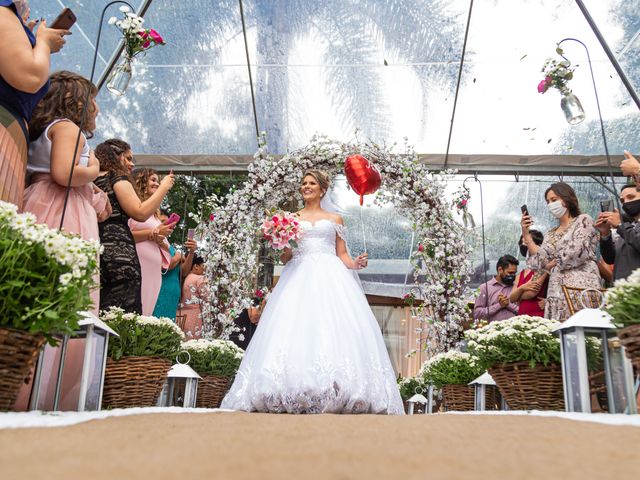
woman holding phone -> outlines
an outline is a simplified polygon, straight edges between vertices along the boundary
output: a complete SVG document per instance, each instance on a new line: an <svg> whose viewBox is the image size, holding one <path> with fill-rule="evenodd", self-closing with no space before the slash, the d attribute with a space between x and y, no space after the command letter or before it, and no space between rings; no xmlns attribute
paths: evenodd
<svg viewBox="0 0 640 480"><path fill-rule="evenodd" d="M29 9L27 0L0 0L0 200L10 202L22 207L28 151L28 125L35 107L48 91L50 71L50 55L59 51L65 43L64 36L70 34L69 30L48 28L44 19L33 34L33 30L37 22L28 23Z"/></svg>
<svg viewBox="0 0 640 480"><path fill-rule="evenodd" d="M156 208L154 213L144 220L132 218L128 222L136 244L136 248L141 267L142 281L141 285L142 315L152 315L160 292L162 281L162 272L170 266L171 256L169 252L169 243L167 239L180 219L177 215L163 223L159 218L159 212ZM133 171L133 176L137 193L140 201L144 202L150 198L159 190L160 184L159 175L155 170L148 168L140 168Z"/></svg>
<svg viewBox="0 0 640 480"><path fill-rule="evenodd" d="M169 243L169 252L171 259L167 268L162 270L161 286L153 313L154 317L165 317L175 321L176 314L180 301L182 279L186 278L191 269L197 244L193 237L193 230L189 228L189 233L188 238L184 245L186 251L186 255L176 250L174 246ZM169 223L169 212L161 208L157 218L164 224Z"/></svg>
<svg viewBox="0 0 640 480"><path fill-rule="evenodd" d="M551 185L545 192L545 198L549 212L558 220L558 225L545 233L542 244L538 247L532 235L530 228L533 222L527 211L523 213L521 223L523 240L529 254L527 266L534 271L549 271L549 276L547 298L545 308L545 318L563 321L569 317L568 306L562 290L563 285L579 288L600 288L600 276L596 262L596 250L598 239L593 220L589 215L581 213L575 191L567 183L559 182Z"/></svg>
<svg viewBox="0 0 640 480"><path fill-rule="evenodd" d="M100 260L101 286L100 309L105 310L112 306L117 306L130 313L142 313L142 272L135 241L128 224L130 218L142 223L154 215L167 193L174 185L174 177L172 173L164 177L153 193L144 200L140 199L134 187L129 173L133 163L133 154L128 143L119 139L109 139L96 147L95 154L100 163L100 174L94 183L108 194L112 210L111 217L99 224L100 232L100 239L103 250Z"/></svg>

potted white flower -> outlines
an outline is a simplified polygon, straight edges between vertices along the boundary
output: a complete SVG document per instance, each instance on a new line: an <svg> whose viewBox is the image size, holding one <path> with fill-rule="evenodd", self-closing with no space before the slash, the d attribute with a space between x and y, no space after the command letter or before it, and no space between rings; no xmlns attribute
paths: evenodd
<svg viewBox="0 0 640 480"><path fill-rule="evenodd" d="M202 378L199 383L196 406L204 408L218 408L236 375L245 352L231 341L218 339L211 340L201 339L187 340L182 345L182 349L188 352L191 357L190 365Z"/></svg>
<svg viewBox="0 0 640 480"><path fill-rule="evenodd" d="M442 391L445 410L452 411L465 411L474 409L474 398L475 391L473 386L467 384L479 376L484 370L475 357L471 354L450 349L448 352L440 353L425 362L421 370L425 383L433 385Z"/></svg>
<svg viewBox="0 0 640 480"><path fill-rule="evenodd" d="M475 355L484 369L488 370L511 409L523 409L564 410L563 386L560 353L560 345L558 337L552 333L560 322L539 317L523 315L504 320L493 322L477 329L465 331L465 336L469 352Z"/></svg>
<svg viewBox="0 0 640 480"><path fill-rule="evenodd" d="M184 338L184 333L174 322L166 318L159 318L128 313L117 307L112 307L107 311L101 312L101 319L120 335L109 342L103 397L103 407L108 408L117 408L155 406L168 372L180 349L181 342Z"/></svg>
<svg viewBox="0 0 640 480"><path fill-rule="evenodd" d="M54 346L57 342L56 337L73 333L78 326L79 311L88 310L91 305L90 290L96 286L93 277L96 272L100 247L97 242L92 242L55 230L51 230L45 225L36 223L36 217L30 213L18 214L16 205L0 201L0 297L0 369L2 380L0 384L0 410L7 410L12 407L23 384L35 362L39 351L45 341Z"/></svg>

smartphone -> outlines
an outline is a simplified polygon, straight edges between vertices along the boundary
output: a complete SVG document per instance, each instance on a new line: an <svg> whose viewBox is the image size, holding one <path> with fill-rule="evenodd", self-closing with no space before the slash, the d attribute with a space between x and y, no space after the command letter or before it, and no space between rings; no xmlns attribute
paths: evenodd
<svg viewBox="0 0 640 480"><path fill-rule="evenodd" d="M526 204L523 204L521 207L521 211L523 215L529 215L528 209Z"/></svg>
<svg viewBox="0 0 640 480"><path fill-rule="evenodd" d="M611 199L604 199L600 201L600 206L601 212L612 212L613 210L613 203Z"/></svg>
<svg viewBox="0 0 640 480"><path fill-rule="evenodd" d="M193 240L195 235L195 229L191 228L187 230L187 237L189 240Z"/></svg>
<svg viewBox="0 0 640 480"><path fill-rule="evenodd" d="M48 25L49 28L57 29L68 30L74 25L77 20L76 16L70 8L64 8L61 12L56 18L51 25Z"/></svg>
<svg viewBox="0 0 640 480"><path fill-rule="evenodd" d="M167 224L175 223L179 222L181 217L177 214L175 213L171 213L167 220Z"/></svg>

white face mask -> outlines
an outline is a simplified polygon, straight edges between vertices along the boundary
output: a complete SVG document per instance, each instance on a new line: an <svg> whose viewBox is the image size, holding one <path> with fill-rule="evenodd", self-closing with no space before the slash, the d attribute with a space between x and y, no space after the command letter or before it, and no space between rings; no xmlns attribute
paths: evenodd
<svg viewBox="0 0 640 480"><path fill-rule="evenodd" d="M566 213L567 209L567 208L562 205L562 201L561 200L557 200L549 203L548 202L547 207L549 211L555 218L559 219Z"/></svg>

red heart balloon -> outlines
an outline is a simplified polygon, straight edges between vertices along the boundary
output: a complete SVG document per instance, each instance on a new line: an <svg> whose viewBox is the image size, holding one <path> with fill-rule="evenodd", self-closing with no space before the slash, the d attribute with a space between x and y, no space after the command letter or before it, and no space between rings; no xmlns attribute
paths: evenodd
<svg viewBox="0 0 640 480"><path fill-rule="evenodd" d="M344 169L347 179L350 185L355 192L360 195L360 205L363 206L363 196L369 194L374 193L381 186L381 174L373 164L363 156L358 154L354 154L346 158Z"/></svg>

